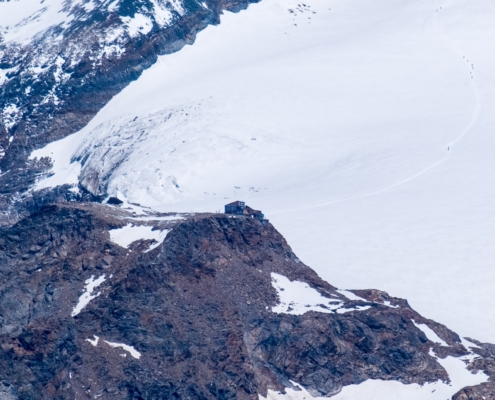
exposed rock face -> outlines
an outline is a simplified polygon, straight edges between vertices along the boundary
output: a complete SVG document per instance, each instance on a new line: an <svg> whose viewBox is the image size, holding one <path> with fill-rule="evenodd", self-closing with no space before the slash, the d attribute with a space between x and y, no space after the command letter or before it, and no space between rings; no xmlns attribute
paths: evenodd
<svg viewBox="0 0 495 400"><path fill-rule="evenodd" d="M0 230L0 380L4 398L37 399L101 398L106 399L258 399L258 393L266 397L267 389L282 390L296 380L315 395L333 395L344 386L370 379L397 380L406 383L423 383L449 379L447 373L429 352L431 348L442 357L468 354L457 335L443 326L420 316L403 301L376 290L354 292L363 299L350 300L298 260L282 236L269 224L245 218L229 218L223 214L193 215L182 219L158 218L154 221L132 219L113 207L82 204L49 207L7 229ZM304 282L325 298L342 304L336 312L306 312L300 315L272 312L280 301L272 282L274 274L283 275L290 280ZM126 248L110 241L109 230L126 226L130 221L137 225L152 225L161 230L171 229L163 243L150 251L151 240L137 240ZM480 344L480 357L470 368L492 374L491 348ZM431 342L413 322L429 326L449 347ZM475 399L470 393L490 393L492 383L467 389L455 399ZM89 303L82 308L80 301L85 290Z"/></svg>
<svg viewBox="0 0 495 400"><path fill-rule="evenodd" d="M474 400L495 399L495 384L492 382L487 382L476 386L464 388L453 396L452 400Z"/></svg>
<svg viewBox="0 0 495 400"><path fill-rule="evenodd" d="M470 341L479 347L472 347L473 352L479 355L480 357L475 359L470 365L469 368L474 372L483 371L491 377L489 382L486 382L476 386L467 387L461 390L453 396L453 400L472 400L495 399L495 383L493 378L495 377L495 345L488 343L482 343L474 339L469 338Z"/></svg>
<svg viewBox="0 0 495 400"><path fill-rule="evenodd" d="M0 222L5 224L16 220L15 208L22 209L27 205L19 201L39 174L47 169L48 159L41 163L27 161L31 151L53 141L80 130L109 100L154 63L159 55L175 52L194 41L196 33L210 24L218 24L222 10L238 11L247 7L249 3L258 0L205 0L161 1L157 0L131 1L70 0L65 2L46 0L39 8L16 25L0 28L0 206L3 211ZM38 19L45 19L49 27L31 36L21 34L24 30L36 32ZM49 17L50 12L57 17Z"/></svg>

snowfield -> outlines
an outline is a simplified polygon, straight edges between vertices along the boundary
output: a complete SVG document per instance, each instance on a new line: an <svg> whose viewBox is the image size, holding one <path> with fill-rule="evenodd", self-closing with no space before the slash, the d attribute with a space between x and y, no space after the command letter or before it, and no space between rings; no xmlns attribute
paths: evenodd
<svg viewBox="0 0 495 400"><path fill-rule="evenodd" d="M286 238L300 258L334 286L348 289L377 288L406 299L414 309L464 335L495 343L495 299L492 294L495 280L495 156L495 112L495 5L492 1L444 0L376 0L307 0L304 4L291 0L265 0L238 14L225 14L219 26L209 27L198 35L197 42L175 54L167 55L112 100L82 131L33 153L32 158L50 154L55 160L55 174L48 180L59 185L64 173L72 183L76 171L80 182L95 193L105 193L164 212L217 211L227 202L241 200L262 211ZM356 388L347 388L337 398L343 399ZM369 382L359 386L368 388L379 383ZM386 381L386 388L399 384ZM40 180L38 187L48 186Z"/></svg>

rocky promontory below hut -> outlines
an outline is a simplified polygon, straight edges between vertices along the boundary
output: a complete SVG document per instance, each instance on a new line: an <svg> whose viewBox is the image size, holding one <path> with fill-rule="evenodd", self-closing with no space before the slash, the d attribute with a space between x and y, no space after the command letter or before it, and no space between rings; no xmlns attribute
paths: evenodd
<svg viewBox="0 0 495 400"><path fill-rule="evenodd" d="M450 388L450 399L495 399L495 347L472 339L466 340L442 325L419 315L404 301L377 290L339 290L321 279L313 270L298 259L280 233L269 223L222 214L171 214L137 215L109 205L75 203L50 206L0 232L0 399L282 399L304 393L306 398L340 396L350 385L382 381L400 383L405 387L426 388L432 393ZM463 371L464 380L459 381L459 365Z"/></svg>

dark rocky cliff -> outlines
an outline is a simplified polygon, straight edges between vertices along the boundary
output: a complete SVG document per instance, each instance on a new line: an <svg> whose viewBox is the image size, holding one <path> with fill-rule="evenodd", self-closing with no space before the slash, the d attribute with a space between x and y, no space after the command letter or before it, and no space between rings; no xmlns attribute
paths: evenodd
<svg viewBox="0 0 495 400"><path fill-rule="evenodd" d="M271 225L245 218L229 218L222 214L193 215L177 220L137 221L116 208L91 204L51 206L7 229L0 230L0 391L6 399L172 399L257 399L269 389L283 390L297 381L315 395L332 396L344 386L370 379L397 380L404 383L423 383L449 379L447 373L429 352L431 348L442 357L468 354L457 335L442 325L421 317L404 301L375 290L354 292L366 300L349 300L297 259L284 239ZM271 312L279 301L272 282L273 272L306 283L326 298L341 301L348 313L311 311L298 315ZM123 226L131 221L135 224L150 224L159 229L171 229L161 246L149 251L150 240L136 241L126 249L110 241L109 230ZM99 293L79 314L71 316L88 279L105 279L92 293ZM479 343L480 357L469 367L493 375L493 353L490 346ZM455 400L476 399L470 393L484 393L485 398L494 398L493 384L489 382L458 394ZM412 320L432 328L448 347L431 342ZM113 347L107 343L131 345L140 357L121 347Z"/></svg>

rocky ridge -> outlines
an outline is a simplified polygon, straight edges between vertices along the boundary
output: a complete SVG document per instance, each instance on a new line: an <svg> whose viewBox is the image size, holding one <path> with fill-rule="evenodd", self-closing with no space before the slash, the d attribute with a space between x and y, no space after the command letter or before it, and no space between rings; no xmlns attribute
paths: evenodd
<svg viewBox="0 0 495 400"><path fill-rule="evenodd" d="M405 300L393 298L378 290L342 292L319 278L315 272L298 259L284 239L272 225L245 218L231 218L223 214L157 215L138 216L120 208L88 203L68 203L43 208L37 213L0 232L0 380L4 398L37 399L101 398L106 399L257 399L271 391L283 392L298 383L314 396L333 396L345 386L371 379L395 380L405 384L449 381L449 376L438 360L447 357L464 357L467 368L474 372L482 371L489 377L487 383L462 389L452 399L494 398L494 346L470 340L472 347L447 328L416 313ZM302 284L320 299L307 311L293 303L283 304L284 288L278 287L282 279ZM425 326L437 335L441 343L430 340L419 326ZM130 232L147 230L152 236L133 237Z"/></svg>

